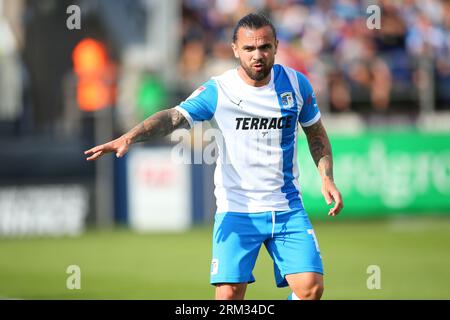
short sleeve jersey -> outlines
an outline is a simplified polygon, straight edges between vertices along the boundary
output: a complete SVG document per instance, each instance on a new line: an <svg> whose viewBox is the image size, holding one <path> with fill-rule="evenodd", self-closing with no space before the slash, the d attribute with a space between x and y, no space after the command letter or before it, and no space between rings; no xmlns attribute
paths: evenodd
<svg viewBox="0 0 450 320"><path fill-rule="evenodd" d="M214 177L217 212L238 212L253 213L267 211L280 211L303 208L300 188L298 180L297 147L298 125L305 127L313 125L320 119L320 113L311 84L303 74L285 66L275 64L272 69L270 83L261 87L254 87L245 83L238 74L237 69L232 69L217 77L212 78L200 87L176 108L185 116L191 126L200 121L209 121L212 128L216 129L216 138L218 153Z"/></svg>

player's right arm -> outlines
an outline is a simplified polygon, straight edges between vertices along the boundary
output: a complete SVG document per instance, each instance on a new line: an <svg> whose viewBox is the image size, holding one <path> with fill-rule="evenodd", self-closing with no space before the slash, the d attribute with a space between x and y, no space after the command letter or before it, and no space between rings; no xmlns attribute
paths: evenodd
<svg viewBox="0 0 450 320"><path fill-rule="evenodd" d="M134 143L147 141L153 138L165 136L180 128L189 128L188 120L175 108L171 108L171 109L160 111L151 116L120 137L114 140L87 150L84 154L88 156L87 161L95 160L105 154L115 152L117 157L122 157L128 150L130 146Z"/></svg>
<svg viewBox="0 0 450 320"><path fill-rule="evenodd" d="M209 120L213 117L217 104L218 95L217 88L214 79L205 83L190 95L186 100L176 107L158 112L148 118L120 137L107 143L97 146L85 151L88 161L95 160L105 154L115 152L117 157L122 157L133 143L148 141L153 138L165 136L180 128L189 128L193 126L195 122Z"/></svg>

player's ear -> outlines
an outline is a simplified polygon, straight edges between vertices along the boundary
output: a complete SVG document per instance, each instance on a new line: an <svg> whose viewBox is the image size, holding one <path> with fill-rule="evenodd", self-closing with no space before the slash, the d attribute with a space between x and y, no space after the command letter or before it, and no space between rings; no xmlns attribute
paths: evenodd
<svg viewBox="0 0 450 320"><path fill-rule="evenodd" d="M277 50L279 42L277 39L275 42L275 47L274 54L278 53L277 52Z"/></svg>
<svg viewBox="0 0 450 320"><path fill-rule="evenodd" d="M239 59L238 49L237 45L233 42L232 44L231 42L231 46L234 53L235 58Z"/></svg>

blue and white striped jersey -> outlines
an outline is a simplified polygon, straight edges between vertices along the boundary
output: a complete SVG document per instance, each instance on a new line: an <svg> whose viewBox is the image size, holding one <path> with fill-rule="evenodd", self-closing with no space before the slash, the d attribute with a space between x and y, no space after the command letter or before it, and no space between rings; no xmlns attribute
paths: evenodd
<svg viewBox="0 0 450 320"><path fill-rule="evenodd" d="M217 129L221 136L218 141L218 155L214 177L217 212L240 212L253 213L267 211L280 211L303 208L298 180L297 149L297 136L298 124L305 127L316 123L321 117L311 85L304 75L290 68L277 64L272 67L270 83L261 87L254 87L247 84L238 74L237 68L230 70L219 76L212 78L195 91L188 99L175 108L186 117L192 127L197 121L209 121L212 127Z"/></svg>

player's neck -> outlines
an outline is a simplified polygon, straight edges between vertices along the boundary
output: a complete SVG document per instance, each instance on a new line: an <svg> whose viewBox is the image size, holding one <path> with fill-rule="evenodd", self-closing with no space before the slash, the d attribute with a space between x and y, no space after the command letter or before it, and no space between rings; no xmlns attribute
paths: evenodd
<svg viewBox="0 0 450 320"><path fill-rule="evenodd" d="M247 84L254 87L261 87L266 85L270 82L271 78L271 73L269 72L268 76L261 80L257 81L250 78L245 71L240 65L238 69L238 74L243 81Z"/></svg>

